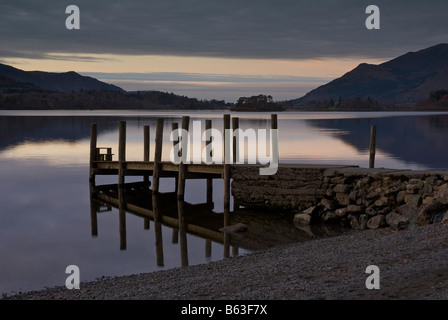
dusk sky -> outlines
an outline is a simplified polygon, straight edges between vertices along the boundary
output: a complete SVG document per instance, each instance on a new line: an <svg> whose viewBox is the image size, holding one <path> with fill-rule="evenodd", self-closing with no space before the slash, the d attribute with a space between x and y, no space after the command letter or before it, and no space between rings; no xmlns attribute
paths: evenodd
<svg viewBox="0 0 448 320"><path fill-rule="evenodd" d="M363 62L377 64L411 51L415 51L448 41L447 0L417 1L396 0L392 1L334 0L307 1L303 0L150 0L106 1L2 0L0 4L0 62L28 71L35 70L58 72L75 71L119 86L126 90L160 90L202 99L213 99L235 101L238 97L269 93L276 100L299 98L309 91L342 75ZM380 29L367 30L365 23L369 15L365 10L371 4L380 8ZM68 5L77 5L80 10L80 29L68 30L65 23L70 14L65 12Z"/></svg>

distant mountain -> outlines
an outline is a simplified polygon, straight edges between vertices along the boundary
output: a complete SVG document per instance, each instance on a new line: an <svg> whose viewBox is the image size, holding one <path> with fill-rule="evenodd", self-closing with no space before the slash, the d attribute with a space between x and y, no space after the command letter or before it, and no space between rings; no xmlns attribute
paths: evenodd
<svg viewBox="0 0 448 320"><path fill-rule="evenodd" d="M413 104L428 97L431 92L441 89L448 89L448 44L440 44L415 52L410 52L391 60L378 65L362 63L358 66L341 77L311 91L301 98L290 101L297 104L326 100L334 100L350 98L369 98L383 103L404 104Z"/></svg>
<svg viewBox="0 0 448 320"><path fill-rule="evenodd" d="M153 110L194 110L229 109L232 104L217 100L205 101L178 95L171 93L150 90L146 91L128 92L116 86L102 82L94 78L82 76L75 72L55 73L36 71L23 71L7 65L0 64L0 110L52 110L56 109L67 110L73 109L92 110L112 109Z"/></svg>
<svg viewBox="0 0 448 320"><path fill-rule="evenodd" d="M44 89L31 83L20 82L10 77L0 75L0 92L7 93L19 93L36 92L40 92L45 91Z"/></svg>
<svg viewBox="0 0 448 320"><path fill-rule="evenodd" d="M18 82L32 84L45 90L57 92L77 92L83 90L99 90L124 92L124 90L114 85L108 84L91 77L83 76L73 71L62 73L58 73L38 71L24 71L4 64L0 64L0 77L7 77L13 79Z"/></svg>

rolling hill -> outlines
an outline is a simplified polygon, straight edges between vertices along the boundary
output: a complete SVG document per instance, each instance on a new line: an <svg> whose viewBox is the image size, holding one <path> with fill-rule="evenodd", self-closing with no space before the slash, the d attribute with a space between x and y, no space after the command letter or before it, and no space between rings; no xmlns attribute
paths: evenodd
<svg viewBox="0 0 448 320"><path fill-rule="evenodd" d="M124 92L124 90L114 85L108 84L91 77L83 76L73 71L62 73L58 73L38 71L24 71L4 64L0 64L0 76L13 79L17 82L32 84L45 90L56 92L75 92L83 90L100 90Z"/></svg>
<svg viewBox="0 0 448 320"><path fill-rule="evenodd" d="M410 52L391 60L378 65L362 63L341 77L334 80L311 91L301 98L292 100L291 103L300 104L329 100L334 100L352 98L360 98L376 100L382 103L403 104L414 104L421 100L428 98L431 92L448 88L448 44L440 44L415 52Z"/></svg>
<svg viewBox="0 0 448 320"><path fill-rule="evenodd" d="M0 110L52 110L57 109L62 110L77 109L84 110L119 109L148 110L155 109L159 110L176 109L188 110L195 109L207 110L214 109L228 109L231 105L223 101L212 100L205 101L165 92L156 91L128 92L116 86L102 82L94 78L80 75L76 72L54 73L39 71L25 71L0 63Z"/></svg>

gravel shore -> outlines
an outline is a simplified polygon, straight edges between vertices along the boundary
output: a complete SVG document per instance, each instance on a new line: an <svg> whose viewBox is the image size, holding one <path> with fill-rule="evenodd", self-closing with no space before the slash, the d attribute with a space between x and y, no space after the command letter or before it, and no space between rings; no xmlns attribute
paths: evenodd
<svg viewBox="0 0 448 320"><path fill-rule="evenodd" d="M443 300L448 298L448 224L439 223L401 231L394 231L389 229L357 231L339 236L282 246L205 264L129 276L108 278L104 277L92 282L81 282L80 290L69 290L64 286L22 293L11 296L3 296L4 300L51 300L56 299L95 300L138 300L142 299L161 300L295 300L327 299L334 300L394 299ZM365 272L368 265L376 265L380 272L380 289L366 289L366 279L371 275Z"/></svg>

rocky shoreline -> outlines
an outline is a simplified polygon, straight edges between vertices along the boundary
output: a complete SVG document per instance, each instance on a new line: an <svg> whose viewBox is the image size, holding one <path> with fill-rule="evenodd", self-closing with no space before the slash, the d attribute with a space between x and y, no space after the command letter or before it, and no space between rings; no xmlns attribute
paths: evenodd
<svg viewBox="0 0 448 320"><path fill-rule="evenodd" d="M448 219L448 172L431 170L400 170L379 168L371 169L352 166L290 165L282 165L275 176L259 176L256 168L232 166L232 193L236 202L244 207L265 207L293 212L295 225L300 228L305 228L314 223L336 224L359 230L389 227L399 230L418 225L426 225Z"/></svg>
<svg viewBox="0 0 448 320"><path fill-rule="evenodd" d="M398 231L391 228L357 231L334 237L307 241L273 248L205 264L155 272L121 277L103 278L90 282L81 282L80 290L69 290L64 287L59 287L22 293L11 296L3 296L3 300L311 300L318 299L341 300L387 299L409 299L444 300L448 298L448 223L438 223L422 226L417 226ZM378 266L379 289L367 289L366 282L370 275L365 270L370 265Z"/></svg>

